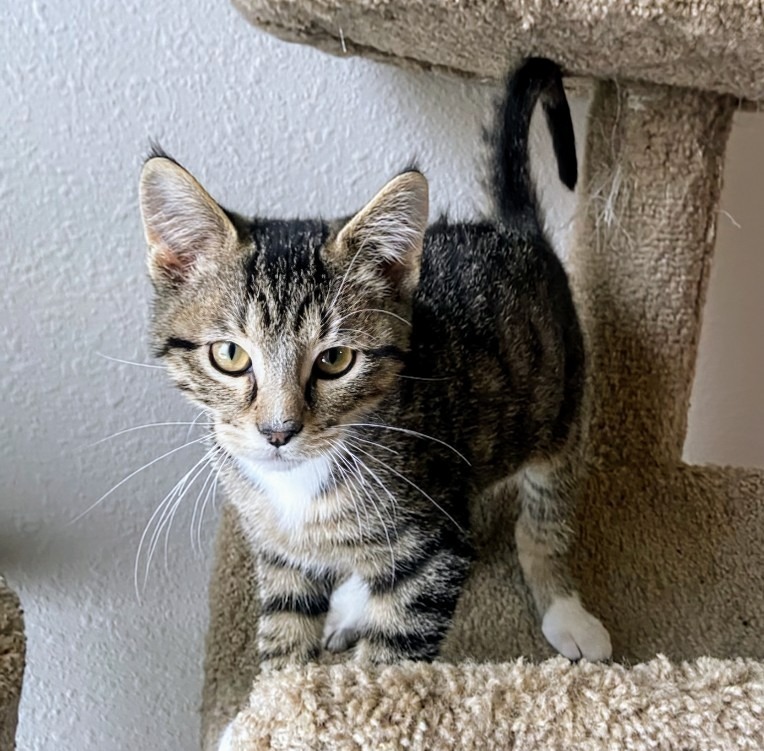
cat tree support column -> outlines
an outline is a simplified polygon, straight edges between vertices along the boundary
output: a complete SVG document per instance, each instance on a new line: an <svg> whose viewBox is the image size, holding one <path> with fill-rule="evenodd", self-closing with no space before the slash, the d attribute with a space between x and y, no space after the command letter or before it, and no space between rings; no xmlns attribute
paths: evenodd
<svg viewBox="0 0 764 751"><path fill-rule="evenodd" d="M590 112L583 192L585 215L581 234L571 251L577 293L589 334L592 412L588 450L589 476L580 511L581 541L575 556L586 599L612 631L614 653L644 660L670 647L674 659L703 654L759 654L761 603L751 597L751 590L761 592L764 578L759 552L764 544L761 470L688 466L681 462L704 303L714 246L725 149L735 104L731 97L687 89L625 82L598 83Z"/></svg>
<svg viewBox="0 0 764 751"><path fill-rule="evenodd" d="M586 329L590 337L593 408L590 447L598 463L672 464L681 460L704 301L714 247L724 155L734 109L732 98L693 90L636 83L598 83L590 111L583 194L588 203L582 236L569 255L577 274L577 285L587 313Z"/></svg>

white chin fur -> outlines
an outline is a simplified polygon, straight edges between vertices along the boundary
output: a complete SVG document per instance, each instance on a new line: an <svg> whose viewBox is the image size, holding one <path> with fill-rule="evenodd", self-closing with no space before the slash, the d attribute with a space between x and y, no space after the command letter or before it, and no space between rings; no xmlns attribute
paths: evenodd
<svg viewBox="0 0 764 751"><path fill-rule="evenodd" d="M248 478L263 491L278 515L283 529L296 532L300 529L310 512L313 500L330 477L332 464L328 457L322 456L314 459L307 459L297 464L274 470L266 463L255 463L239 458L239 463Z"/></svg>
<svg viewBox="0 0 764 751"><path fill-rule="evenodd" d="M610 636L601 622L583 608L577 595L555 599L544 615L542 623L542 632L551 645L564 656L571 660L586 659L592 661L608 660L612 654Z"/></svg>

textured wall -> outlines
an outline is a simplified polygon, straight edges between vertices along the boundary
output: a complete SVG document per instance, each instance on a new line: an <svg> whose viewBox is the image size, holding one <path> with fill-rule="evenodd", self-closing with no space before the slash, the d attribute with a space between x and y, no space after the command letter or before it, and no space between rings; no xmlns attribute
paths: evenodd
<svg viewBox="0 0 764 751"><path fill-rule="evenodd" d="M140 537L159 500L202 453L191 446L137 474L76 523L72 520L126 475L187 440L186 426L145 428L88 446L115 431L151 422L190 420L196 415L166 385L160 371L109 362L97 354L149 363L145 339L148 293L137 205L137 174L151 136L198 174L216 197L233 208L281 215L347 212L415 154L431 179L434 209L469 217L482 205L477 167L479 126L494 89L356 61L342 61L273 40L252 29L226 3L172 0L156 5L145 2L56 4L39 1L0 8L0 200L0 278L4 282L0 319L0 470L4 495L0 508L0 568L20 593L27 613L29 659L19 734L19 748L33 750L194 749L197 735L208 547L214 516L208 508L201 552L194 552L189 533L195 492L179 512L166 554L161 544L140 603L133 589L133 568ZM725 207L743 227L722 216L719 259L713 276L688 452L693 459L764 465L764 406L760 392L764 359L758 325L764 315L764 301L757 291L764 267L759 238L764 235L764 216L757 204L764 167L764 119L750 114L739 118L733 135ZM559 204L558 224L564 224L570 204ZM583 121L583 103L577 103L577 122Z"/></svg>

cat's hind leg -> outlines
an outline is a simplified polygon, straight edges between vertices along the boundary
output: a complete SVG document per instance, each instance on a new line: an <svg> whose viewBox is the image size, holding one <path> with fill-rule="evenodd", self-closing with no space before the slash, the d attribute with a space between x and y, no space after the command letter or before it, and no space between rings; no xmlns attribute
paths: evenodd
<svg viewBox="0 0 764 751"><path fill-rule="evenodd" d="M609 634L600 621L584 609L571 580L567 560L572 531L570 526L577 484L577 473L569 457L558 458L548 461L530 463L520 470L517 477L521 509L515 530L518 557L524 576L542 620L542 632L551 645L563 655L572 660L583 658L595 660L609 659L612 651Z"/></svg>

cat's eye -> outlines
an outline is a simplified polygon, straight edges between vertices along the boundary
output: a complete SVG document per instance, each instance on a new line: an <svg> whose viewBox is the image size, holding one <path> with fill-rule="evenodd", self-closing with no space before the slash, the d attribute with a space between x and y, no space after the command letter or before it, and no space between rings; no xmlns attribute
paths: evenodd
<svg viewBox="0 0 764 751"><path fill-rule="evenodd" d="M337 378L344 375L353 367L356 357L355 351L346 347L333 347L322 352L318 357L315 362L314 370L317 377L326 379Z"/></svg>
<svg viewBox="0 0 764 751"><path fill-rule="evenodd" d="M237 376L242 375L248 371L251 366L251 359L245 350L235 343L228 341L220 341L212 344L210 348L210 360L214 367L228 375Z"/></svg>

